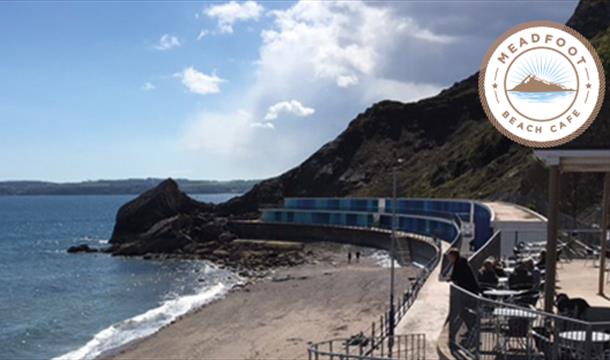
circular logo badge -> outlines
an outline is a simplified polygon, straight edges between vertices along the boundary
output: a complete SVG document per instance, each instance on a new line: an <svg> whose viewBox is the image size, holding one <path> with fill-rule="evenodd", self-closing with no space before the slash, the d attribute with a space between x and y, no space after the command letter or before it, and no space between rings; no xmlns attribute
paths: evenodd
<svg viewBox="0 0 610 360"><path fill-rule="evenodd" d="M499 37L487 53L482 63L479 78L479 94L484 109L490 121L503 134L514 141L530 147L553 147L569 142L584 132L597 116L603 101L605 90L605 82L604 71L599 58L593 47L581 34L564 25L546 21L536 21L522 24L508 31Z"/></svg>

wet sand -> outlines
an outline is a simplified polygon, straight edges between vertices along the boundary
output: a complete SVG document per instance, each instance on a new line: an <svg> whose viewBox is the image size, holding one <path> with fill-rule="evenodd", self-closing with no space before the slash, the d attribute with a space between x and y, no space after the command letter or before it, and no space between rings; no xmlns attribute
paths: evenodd
<svg viewBox="0 0 610 360"><path fill-rule="evenodd" d="M286 269L278 269L268 278L248 285L240 290L231 292L224 298L187 315L151 336L128 345L106 358L121 359L306 359L308 343L350 336L370 328L372 321L379 322L379 317L387 306L389 294L389 268L381 268L369 249L360 249L364 254L359 263L347 264L347 250L357 251L357 247L337 245L307 245L315 254L316 262ZM397 288L398 294L409 286L409 278L417 275L419 269L406 267L397 269Z"/></svg>

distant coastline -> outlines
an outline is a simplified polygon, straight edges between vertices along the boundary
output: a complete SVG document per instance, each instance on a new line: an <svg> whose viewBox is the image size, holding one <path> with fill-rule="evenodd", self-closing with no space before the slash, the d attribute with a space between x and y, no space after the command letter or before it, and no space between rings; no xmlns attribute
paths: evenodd
<svg viewBox="0 0 610 360"><path fill-rule="evenodd" d="M0 181L0 196L43 195L137 195L159 184L164 179L152 178L145 179L103 180L61 183L40 181ZM194 194L211 194L230 193L241 194L246 192L261 180L233 180L227 181L175 179L181 189L187 193Z"/></svg>

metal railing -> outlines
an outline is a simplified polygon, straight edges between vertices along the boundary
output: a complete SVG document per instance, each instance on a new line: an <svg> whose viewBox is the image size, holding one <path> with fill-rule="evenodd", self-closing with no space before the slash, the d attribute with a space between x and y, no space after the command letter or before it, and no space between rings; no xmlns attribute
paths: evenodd
<svg viewBox="0 0 610 360"><path fill-rule="evenodd" d="M473 269L478 270L482 265L484 261L490 257L497 258L501 255L501 231L496 231L486 243L482 247L469 257L468 261Z"/></svg>
<svg viewBox="0 0 610 360"><path fill-rule="evenodd" d="M347 339L335 339L322 342L311 346L308 350L309 360L331 359L342 360L385 360L389 359L420 360L425 360L425 355L426 343L425 334L409 334L407 335L396 335L392 337L365 337L361 335L352 337ZM391 342L392 344L392 354L387 353Z"/></svg>
<svg viewBox="0 0 610 360"><path fill-rule="evenodd" d="M389 336L390 331L389 324L390 311L387 309L380 317L378 322L374 321L368 329L349 339L337 339L314 344L308 348L309 358L314 360L323 359L364 359L368 360L383 359L426 359L425 334L414 334ZM395 306L396 311L394 324L398 324L413 304L429 276L439 262L440 247L435 256L426 263L416 278L412 281L411 285L402 295L397 297L398 302ZM392 354L387 353L390 346L392 350ZM370 336L364 336L370 332Z"/></svg>
<svg viewBox="0 0 610 360"><path fill-rule="evenodd" d="M610 359L610 311L604 308L590 308L582 317L592 319L605 319L609 321L588 321L565 317L536 310L523 304L527 303L527 293L518 299L513 299L517 304L491 300L471 293L452 284L450 296L450 309L448 321L449 333L449 345L455 357L463 359L505 359L509 358L534 359Z"/></svg>

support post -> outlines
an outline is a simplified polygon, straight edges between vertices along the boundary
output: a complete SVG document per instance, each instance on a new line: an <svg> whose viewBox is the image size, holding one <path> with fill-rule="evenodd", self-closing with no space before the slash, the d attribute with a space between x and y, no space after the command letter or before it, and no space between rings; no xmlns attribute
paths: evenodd
<svg viewBox="0 0 610 360"><path fill-rule="evenodd" d="M558 232L559 210L560 188L560 172L559 165L552 165L549 169L549 196L548 215L547 232L546 255L546 262L544 310L552 314L555 294L556 276L557 248L557 238Z"/></svg>
<svg viewBox="0 0 610 360"><path fill-rule="evenodd" d="M608 217L609 213L610 201L610 173L605 173L604 178L602 205L601 233L600 246L600 261L599 278L598 295L604 295L605 275L605 270L606 266L605 264L607 248Z"/></svg>

